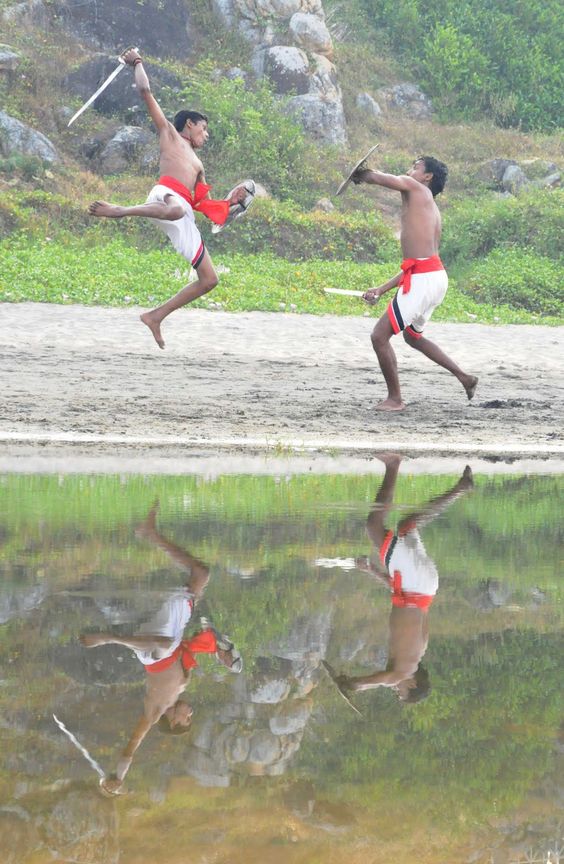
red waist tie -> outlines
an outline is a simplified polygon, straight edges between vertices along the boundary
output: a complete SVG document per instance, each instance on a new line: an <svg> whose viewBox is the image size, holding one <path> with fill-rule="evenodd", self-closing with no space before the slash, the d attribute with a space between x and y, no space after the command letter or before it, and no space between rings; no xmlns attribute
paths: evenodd
<svg viewBox="0 0 564 864"><path fill-rule="evenodd" d="M434 595L426 595L413 592L402 591L402 581L401 572L396 570L390 580L392 591L392 605L399 608L412 607L416 607L422 609L428 609L434 600Z"/></svg>
<svg viewBox="0 0 564 864"><path fill-rule="evenodd" d="M443 264L438 254L428 258L422 259L413 259L415 258L404 259L401 264L402 275L397 286L403 286L403 294L409 293L411 286L411 276L415 274L439 271L445 269Z"/></svg>
<svg viewBox="0 0 564 864"><path fill-rule="evenodd" d="M159 178L158 183L167 187L181 196L189 203L193 210L203 213L208 218L217 224L223 225L227 218L229 211L229 205L228 201L211 199L206 197L212 187L202 182L197 182L193 194L190 191L186 186L176 179L170 176L166 175Z"/></svg>
<svg viewBox="0 0 564 864"><path fill-rule="evenodd" d="M197 666L194 654L199 653L215 653L217 649L217 640L213 630L206 630L187 640L183 640L172 654L152 664L145 665L145 668L148 673L157 673L169 668L180 658L183 669L186 671Z"/></svg>

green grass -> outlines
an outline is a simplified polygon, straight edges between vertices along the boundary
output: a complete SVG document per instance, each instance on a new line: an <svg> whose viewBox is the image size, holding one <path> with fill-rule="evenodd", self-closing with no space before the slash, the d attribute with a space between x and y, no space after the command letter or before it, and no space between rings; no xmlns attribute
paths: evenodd
<svg viewBox="0 0 564 864"><path fill-rule="evenodd" d="M27 301L110 306L154 306L179 290L188 281L189 267L171 248L140 250L119 237L100 246L100 236L94 232L79 238L64 234L53 240L33 240L23 235L13 235L0 244L0 302L23 302ZM213 258L220 272L220 284L212 293L196 302L196 306L235 312L257 310L275 312L285 311L298 313L379 316L385 308L385 298L375 307L367 307L361 300L324 295L325 286L366 290L386 280L397 271L397 263L371 264L313 259L302 262L292 262L264 253L253 255L219 253ZM508 306L479 303L459 291L453 277L446 300L433 316L436 321L497 323L504 324L536 323L563 324L564 317L546 316L541 319L535 314Z"/></svg>

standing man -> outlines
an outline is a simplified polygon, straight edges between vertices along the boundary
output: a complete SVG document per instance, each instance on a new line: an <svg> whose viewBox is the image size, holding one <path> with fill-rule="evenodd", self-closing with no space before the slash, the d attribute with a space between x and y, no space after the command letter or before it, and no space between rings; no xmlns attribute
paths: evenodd
<svg viewBox="0 0 564 864"><path fill-rule="evenodd" d="M467 465L459 480L447 491L431 500L420 509L405 516L400 522L395 532L386 527L386 518L393 504L394 494L401 458L399 454L388 453L379 456L385 467L385 475L367 520L367 532L373 547L372 555L356 560L356 566L372 575L390 591L392 605L389 620L388 655L386 668L367 675L354 677L343 675L337 679L343 690L360 691L381 687L393 688L401 701L412 703L422 700L430 692L429 676L421 662L428 645L428 613L438 589L438 573L434 563L425 550L418 530L433 520L462 495L474 488L471 468Z"/></svg>
<svg viewBox="0 0 564 864"><path fill-rule="evenodd" d="M150 115L159 133L161 177L149 194L146 203L127 207L117 206L98 200L89 206L89 214L96 217L120 218L134 216L153 219L158 227L166 233L176 250L188 260L197 273L198 278L160 306L141 315L141 320L150 330L160 348L165 348L160 328L162 320L170 313L209 292L218 284L218 277L195 222L194 210L200 211L217 224L221 225L238 215L248 207L254 195L254 183L249 181L235 188L228 200L216 201L209 197L210 186L205 183L204 168L196 153L208 140L207 116L194 111L182 110L175 115L173 124L169 122L151 92L148 77L137 49L131 48L124 51L123 60L134 69L135 84L146 104Z"/></svg>
<svg viewBox="0 0 564 864"><path fill-rule="evenodd" d="M365 293L362 298L373 306L382 295L393 288L398 288L396 295L374 328L371 338L388 390L388 397L375 407L382 411L403 411L406 406L402 399L395 353L390 343L391 337L401 331L407 344L450 372L461 382L469 400L474 396L478 378L465 372L435 344L423 336L422 332L433 311L443 301L448 285L448 277L438 254L441 232L441 216L434 199L444 188L448 174L446 165L433 157L423 156L417 159L407 174L398 176L366 168L359 168L352 177L353 182L379 185L400 192L402 197L401 226L400 238L403 256L400 273L384 284Z"/></svg>

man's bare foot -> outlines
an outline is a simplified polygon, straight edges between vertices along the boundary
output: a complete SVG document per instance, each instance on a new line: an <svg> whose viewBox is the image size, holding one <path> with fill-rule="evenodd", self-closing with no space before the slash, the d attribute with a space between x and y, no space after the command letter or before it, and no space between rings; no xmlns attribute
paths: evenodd
<svg viewBox="0 0 564 864"><path fill-rule="evenodd" d="M108 634L98 633L100 634L82 634L79 638L82 645L87 648L98 647L96 646L107 644L111 640L111 636Z"/></svg>
<svg viewBox="0 0 564 864"><path fill-rule="evenodd" d="M140 319L151 331L155 340L160 348L164 349L165 345L160 328L160 322L156 321L152 318L152 313L148 312L140 315Z"/></svg>
<svg viewBox="0 0 564 864"><path fill-rule="evenodd" d="M479 378L475 376L466 376L465 380L462 381L463 386L467 394L468 400L472 399L475 393Z"/></svg>
<svg viewBox="0 0 564 864"><path fill-rule="evenodd" d="M387 467L395 467L399 466L401 462L404 457L400 454L391 452L384 452L382 453L374 453L375 457L381 461Z"/></svg>
<svg viewBox="0 0 564 864"><path fill-rule="evenodd" d="M468 489L473 488L474 484L473 478L473 474L470 466L468 464L464 469L460 482L464 487Z"/></svg>
<svg viewBox="0 0 564 864"><path fill-rule="evenodd" d="M102 201L96 201L89 206L88 211L90 215L98 217L121 218L124 214L122 207Z"/></svg>
<svg viewBox="0 0 564 864"><path fill-rule="evenodd" d="M399 411L403 411L406 406L403 401L388 398L383 401L379 403L375 406L375 410L380 411L388 412Z"/></svg>

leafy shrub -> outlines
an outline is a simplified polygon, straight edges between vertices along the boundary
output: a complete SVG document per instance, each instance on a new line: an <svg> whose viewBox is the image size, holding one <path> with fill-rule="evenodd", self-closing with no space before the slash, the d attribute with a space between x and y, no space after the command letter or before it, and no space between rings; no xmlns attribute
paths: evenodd
<svg viewBox="0 0 564 864"><path fill-rule="evenodd" d="M526 250L513 248L511 249L496 249L481 263L474 268L468 278L460 283L460 288L479 302L508 305L543 314L562 314L564 310L564 291L562 285L562 270L556 263Z"/></svg>
<svg viewBox="0 0 564 864"><path fill-rule="evenodd" d="M335 211L328 213L319 211L303 212L291 202L280 202L262 199L257 201L245 219L238 222L235 230L216 235L210 233L209 226L201 225L202 233L206 235L206 242L212 254L225 250L252 253L267 252L289 260L306 260L313 257L329 260L351 259L356 261L373 263L389 260L400 260L399 246L390 229L378 214L346 214Z"/></svg>
<svg viewBox="0 0 564 864"><path fill-rule="evenodd" d="M210 136L205 155L206 171L216 185L227 183L233 185L236 181L250 176L262 183L277 197L283 199L291 198L302 203L312 199L311 185L322 178L320 169L317 179L315 166L320 164L314 146L307 143L301 127L280 112L280 102L275 97L264 79L252 90L247 89L241 79L216 78L212 64L206 61L195 67L185 88L178 93L164 92L164 102L172 114L182 106L201 111L209 117Z"/></svg>
<svg viewBox="0 0 564 864"><path fill-rule="evenodd" d="M549 130L562 123L561 102L564 74L561 47L564 37L564 18L559 0L441 0L431 4L418 0L357 0L366 14L366 30L387 35L390 46L448 116L455 118L459 116L478 118L487 110L500 125Z"/></svg>
<svg viewBox="0 0 564 864"><path fill-rule="evenodd" d="M564 201L564 190L536 190L516 197L503 198L487 196L462 202L449 209L444 220L444 230L441 247L444 258L450 263L461 263L475 259L481 259L495 248L502 246L516 246L525 247L546 258L555 259L561 253L562 217Z"/></svg>
<svg viewBox="0 0 564 864"><path fill-rule="evenodd" d="M26 180L34 179L37 175L42 175L46 164L37 156L22 154L14 154L0 160L0 173L6 174L10 176L16 175L22 177Z"/></svg>

